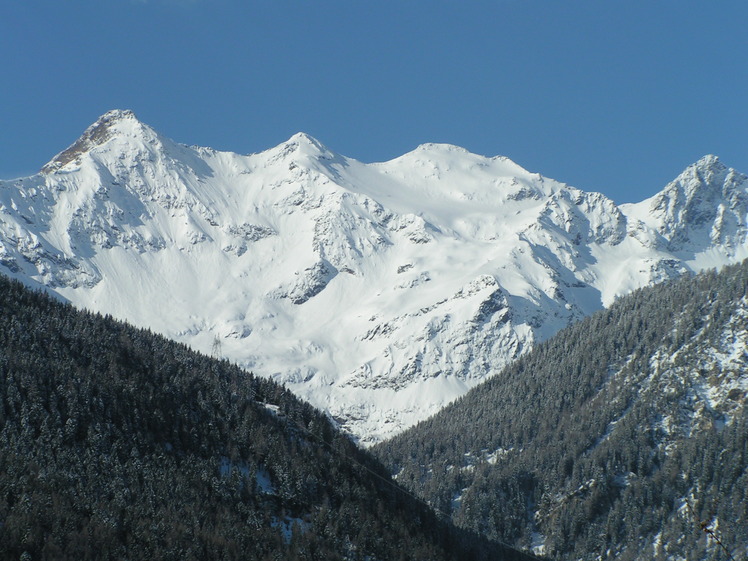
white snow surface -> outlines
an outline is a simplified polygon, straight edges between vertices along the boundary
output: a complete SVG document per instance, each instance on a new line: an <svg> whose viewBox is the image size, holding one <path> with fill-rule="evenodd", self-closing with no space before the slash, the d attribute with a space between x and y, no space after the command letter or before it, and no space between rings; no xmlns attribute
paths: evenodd
<svg viewBox="0 0 748 561"><path fill-rule="evenodd" d="M486 158L452 145L428 144L389 162L366 164L335 153L302 132L261 154L244 155L176 144L142 123L131 112L116 110L103 115L79 140L30 177L0 182L0 271L36 287L40 285L77 305L147 327L209 354L218 337L222 356L260 375L272 377L327 412L364 444L376 443L429 416L556 331L634 289L706 267L722 266L746 256L747 179L709 155L693 165L660 193L642 203L618 206L600 193L588 193L525 170L505 157Z"/></svg>

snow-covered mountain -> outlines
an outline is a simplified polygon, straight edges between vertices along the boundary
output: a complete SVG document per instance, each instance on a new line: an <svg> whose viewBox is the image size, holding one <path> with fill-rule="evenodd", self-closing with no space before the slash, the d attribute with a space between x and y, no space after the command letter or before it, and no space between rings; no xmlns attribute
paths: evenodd
<svg viewBox="0 0 748 561"><path fill-rule="evenodd" d="M330 414L365 443L376 442L428 416L543 339L637 287L746 257L747 179L709 155L693 165L655 197L637 204L619 206L600 193L588 193L527 171L505 157L485 158L451 145L427 144L389 162L367 164L336 154L308 135L298 134L275 148L249 156L178 144L158 134L128 111L111 111L86 130L82 137L31 177L0 183L0 270L31 285L43 285L74 304L118 317L226 358L283 383Z"/></svg>

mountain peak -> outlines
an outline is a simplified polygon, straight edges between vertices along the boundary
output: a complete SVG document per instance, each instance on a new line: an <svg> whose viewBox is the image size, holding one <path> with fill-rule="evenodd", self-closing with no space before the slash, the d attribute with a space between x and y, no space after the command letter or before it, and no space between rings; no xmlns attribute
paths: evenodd
<svg viewBox="0 0 748 561"><path fill-rule="evenodd" d="M299 132L292 136L286 141L275 147L265 152L270 162L290 159L292 161L300 160L308 163L323 160L337 160L341 157L332 151L321 142L307 133Z"/></svg>
<svg viewBox="0 0 748 561"><path fill-rule="evenodd" d="M721 167L726 167L721 162L717 156L712 154L707 154L701 158L693 164L696 167L702 168Z"/></svg>
<svg viewBox="0 0 748 561"><path fill-rule="evenodd" d="M58 154L49 162L42 167L41 173L51 173L58 170L78 158L84 153L103 144L118 133L140 136L146 127L140 122L132 111L115 109L109 111L102 115L91 125L86 129L79 139L66 149Z"/></svg>
<svg viewBox="0 0 748 561"><path fill-rule="evenodd" d="M704 156L689 166L672 182L666 187L664 193L682 191L686 199L691 199L698 193L711 193L716 197L729 197L732 191L745 181L745 176L726 166L717 156L709 154Z"/></svg>
<svg viewBox="0 0 748 561"><path fill-rule="evenodd" d="M330 151L324 144L315 138L308 134L303 132L299 132L289 138L289 140L284 144L289 147L297 148L302 152L309 155L320 155L329 153Z"/></svg>
<svg viewBox="0 0 748 561"><path fill-rule="evenodd" d="M724 178L728 174L729 169L716 155L708 154L689 166L675 179L674 183L688 184L697 185L703 188L714 184L723 182Z"/></svg>
<svg viewBox="0 0 748 561"><path fill-rule="evenodd" d="M729 248L742 246L748 233L745 216L748 211L747 177L722 163L716 155L706 155L685 169L659 193L651 198L630 207L636 215L659 232L666 240L669 251L703 251L716 244Z"/></svg>
<svg viewBox="0 0 748 561"><path fill-rule="evenodd" d="M119 109L113 109L100 116L96 123L112 123L123 120L127 119L131 119L138 120L136 116L132 110L127 109L123 110Z"/></svg>
<svg viewBox="0 0 748 561"><path fill-rule="evenodd" d="M321 145L320 141L308 134L302 131L300 131L290 137L288 141L289 142L303 143L308 144Z"/></svg>
<svg viewBox="0 0 748 561"><path fill-rule="evenodd" d="M416 152L453 153L469 154L470 152L464 148L456 145L445 143L425 143L420 145L413 151Z"/></svg>

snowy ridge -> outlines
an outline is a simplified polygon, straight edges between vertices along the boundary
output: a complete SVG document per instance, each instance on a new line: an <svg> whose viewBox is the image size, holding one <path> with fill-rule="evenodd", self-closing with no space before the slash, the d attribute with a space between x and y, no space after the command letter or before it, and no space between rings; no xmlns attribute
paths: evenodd
<svg viewBox="0 0 748 561"><path fill-rule="evenodd" d="M275 148L249 156L181 145L163 137L127 111L112 111L101 117L75 142L32 177L0 182L0 264L3 272L33 285L42 285L77 305L130 320L209 353L217 336L223 356L283 383L330 414L365 443L377 442L428 416L543 339L633 289L705 267L731 262L746 256L746 178L711 157L703 158L651 200L619 207L600 193L588 193L526 171L505 157L485 158L451 145L428 144L386 163L365 164L335 153L301 132Z"/></svg>

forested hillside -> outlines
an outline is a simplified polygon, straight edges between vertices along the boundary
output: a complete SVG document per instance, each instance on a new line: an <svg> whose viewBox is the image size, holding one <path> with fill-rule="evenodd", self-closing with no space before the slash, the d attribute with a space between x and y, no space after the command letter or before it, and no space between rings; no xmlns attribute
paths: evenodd
<svg viewBox="0 0 748 561"><path fill-rule="evenodd" d="M0 277L0 559L150 559L424 559L522 559L519 555L464 532L453 531L428 509L396 488L380 465L332 427L325 416L274 383L254 377L229 364L191 352L187 347L107 318L81 312Z"/></svg>
<svg viewBox="0 0 748 561"><path fill-rule="evenodd" d="M743 264L637 291L552 338L429 420L374 449L398 481L450 515L462 527L561 559L716 559L748 559L748 335L748 264Z"/></svg>

